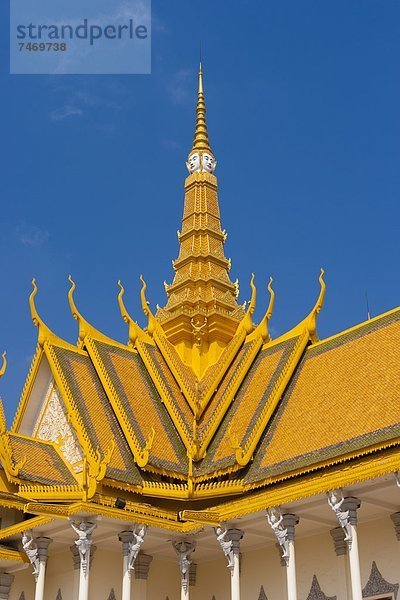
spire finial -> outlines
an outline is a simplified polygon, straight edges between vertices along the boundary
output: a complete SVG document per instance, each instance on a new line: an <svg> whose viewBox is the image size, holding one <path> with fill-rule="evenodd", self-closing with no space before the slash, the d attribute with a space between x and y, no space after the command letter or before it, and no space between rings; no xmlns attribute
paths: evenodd
<svg viewBox="0 0 400 600"><path fill-rule="evenodd" d="M196 124L193 143L190 155L194 153L207 153L212 154L208 136L206 120L206 109L204 93L202 60L201 53L201 47L200 49L200 57L198 77L198 94L196 112Z"/></svg>

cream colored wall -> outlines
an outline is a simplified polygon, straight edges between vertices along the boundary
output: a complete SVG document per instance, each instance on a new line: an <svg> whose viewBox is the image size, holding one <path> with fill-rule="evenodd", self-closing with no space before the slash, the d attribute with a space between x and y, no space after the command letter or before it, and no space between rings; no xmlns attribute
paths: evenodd
<svg viewBox="0 0 400 600"><path fill-rule="evenodd" d="M296 559L299 600L306 600L315 573L323 591L328 596L337 595L340 600L340 586L343 581L343 575L338 568L344 561L336 557L330 535L328 530L324 535L296 539ZM362 584L364 588L368 580L373 559L384 577L390 583L400 583L400 544L397 540L390 517L359 526L359 538ZM273 545L262 549L242 554L242 600L258 600L261 584L269 600L282 600L286 598L285 568L281 567L277 550ZM90 576L90 600L107 600L110 590L114 589L117 600L121 598L122 557L120 553L102 552L99 548L94 558ZM211 600L214 594L217 600L230 600L230 575L223 557L198 564L196 586L190 588L190 600ZM148 583L148 600L179 600L180 594L178 563L165 561L155 557L151 565ZM45 600L55 600L59 587L62 592L63 600L72 600L73 578L72 559L69 551L51 556L51 545L48 565ZM23 589L27 600L34 600L33 576L30 568L17 572L9 600L18 600ZM134 591L137 584L134 579Z"/></svg>

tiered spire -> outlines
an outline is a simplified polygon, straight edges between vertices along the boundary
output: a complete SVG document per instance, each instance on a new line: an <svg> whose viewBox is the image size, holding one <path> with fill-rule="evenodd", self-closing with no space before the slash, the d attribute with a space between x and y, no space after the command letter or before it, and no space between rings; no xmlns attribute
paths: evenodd
<svg viewBox="0 0 400 600"><path fill-rule="evenodd" d="M197 118L192 149L190 153L191 154L195 152L207 152L212 154L209 142L206 120L206 108L204 95L202 63L200 62L198 78L198 96L196 112Z"/></svg>
<svg viewBox="0 0 400 600"><path fill-rule="evenodd" d="M229 276L230 262L225 256L223 247L226 239L226 233L222 230L219 209L217 179L214 174L216 163L209 142L205 115L206 111L203 83L203 71L200 63L198 86L198 96L196 112L196 124L193 145L189 154L187 166L190 173L185 183L185 195L182 228L178 235L180 247L177 260L173 262L175 275L171 285L165 284L168 300L165 308L158 310L157 317L171 342L176 345L185 361L193 365L190 357L195 346L195 354L201 354L204 365L217 361L219 353L233 336L238 324L244 313L243 308L237 304L238 284L231 281Z"/></svg>

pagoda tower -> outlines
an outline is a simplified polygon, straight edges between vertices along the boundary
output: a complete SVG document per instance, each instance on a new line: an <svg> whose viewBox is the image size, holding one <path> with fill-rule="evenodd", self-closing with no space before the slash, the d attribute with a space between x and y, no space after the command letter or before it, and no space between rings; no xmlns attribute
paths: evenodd
<svg viewBox="0 0 400 600"><path fill-rule="evenodd" d="M156 318L162 326L168 339L175 347L183 361L193 369L198 377L202 376L208 366L216 362L223 350L232 338L245 314L244 307L238 304L238 282L232 282L229 275L231 263L224 254L224 244L226 240L226 232L222 229L218 197L218 183L215 174L216 160L210 145L207 128L202 66L201 62L198 77L198 93L196 113L196 123L193 144L186 163L189 173L185 183L185 197L181 231L178 232L179 248L178 258L173 263L175 274L171 285L165 284L167 299L166 307L158 309Z"/></svg>

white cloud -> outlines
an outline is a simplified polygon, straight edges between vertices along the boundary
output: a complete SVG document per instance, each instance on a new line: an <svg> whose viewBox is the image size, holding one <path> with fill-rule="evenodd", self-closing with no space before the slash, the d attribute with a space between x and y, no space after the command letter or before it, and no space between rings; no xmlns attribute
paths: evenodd
<svg viewBox="0 0 400 600"><path fill-rule="evenodd" d="M49 239L50 235L48 231L35 226L22 225L16 228L16 233L19 240L24 246L35 247L37 248L47 243Z"/></svg>
<svg viewBox="0 0 400 600"><path fill-rule="evenodd" d="M52 111L50 115L51 120L56 121L61 121L67 118L75 116L82 116L85 112L80 108L71 104L66 104Z"/></svg>

